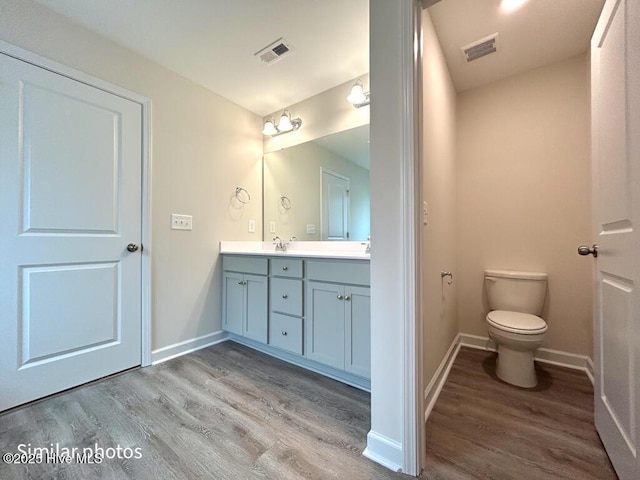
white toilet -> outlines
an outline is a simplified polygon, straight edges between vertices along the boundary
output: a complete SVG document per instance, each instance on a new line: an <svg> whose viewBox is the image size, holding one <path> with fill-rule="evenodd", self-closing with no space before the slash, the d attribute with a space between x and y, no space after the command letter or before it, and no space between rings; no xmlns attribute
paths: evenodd
<svg viewBox="0 0 640 480"><path fill-rule="evenodd" d="M531 388L538 385L534 367L534 351L544 343L547 328L547 324L540 316L543 307L547 289L547 273L522 272L501 270L485 270L485 286L491 311L486 316L489 334L498 346L497 376L505 382L524 388Z"/></svg>

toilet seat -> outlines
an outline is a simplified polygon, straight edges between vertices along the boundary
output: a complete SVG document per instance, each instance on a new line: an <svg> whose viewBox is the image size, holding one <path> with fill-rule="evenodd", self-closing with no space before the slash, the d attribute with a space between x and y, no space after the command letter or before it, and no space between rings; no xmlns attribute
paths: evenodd
<svg viewBox="0 0 640 480"><path fill-rule="evenodd" d="M486 318L488 323L492 326L503 331L525 335L532 335L546 332L548 327L545 321L541 318L537 316L518 312L497 310L489 312Z"/></svg>

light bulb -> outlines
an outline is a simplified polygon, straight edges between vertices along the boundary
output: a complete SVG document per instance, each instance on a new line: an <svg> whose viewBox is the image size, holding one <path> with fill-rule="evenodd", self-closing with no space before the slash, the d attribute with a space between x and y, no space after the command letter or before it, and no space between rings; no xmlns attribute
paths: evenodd
<svg viewBox="0 0 640 480"><path fill-rule="evenodd" d="M279 132L276 130L273 119L269 119L265 121L263 131L262 130L263 135L274 135Z"/></svg>
<svg viewBox="0 0 640 480"><path fill-rule="evenodd" d="M292 125L289 112L285 110L282 115L278 124L278 130L281 132L288 132L292 130L293 129L293 125Z"/></svg>
<svg viewBox="0 0 640 480"><path fill-rule="evenodd" d="M347 98L347 101L355 105L361 104L366 102L367 98L364 92L363 86L361 82L357 81L353 86L349 95Z"/></svg>
<svg viewBox="0 0 640 480"><path fill-rule="evenodd" d="M503 11L508 12L514 11L523 5L528 1L526 0L502 0L501 3L501 7Z"/></svg>

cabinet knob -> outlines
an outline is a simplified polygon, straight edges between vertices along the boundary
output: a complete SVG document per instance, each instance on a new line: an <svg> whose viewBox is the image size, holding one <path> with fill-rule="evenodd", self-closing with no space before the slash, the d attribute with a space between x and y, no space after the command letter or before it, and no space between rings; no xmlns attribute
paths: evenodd
<svg viewBox="0 0 640 480"><path fill-rule="evenodd" d="M337 298L339 300L343 300L344 297L342 295L338 295Z"/></svg>
<svg viewBox="0 0 640 480"><path fill-rule="evenodd" d="M288 335L287 331L283 331L280 333L284 336L287 336Z"/></svg>
<svg viewBox="0 0 640 480"><path fill-rule="evenodd" d="M283 294L282 297L283 299L287 299L288 297L288 295L287 294Z"/></svg>
<svg viewBox="0 0 640 480"><path fill-rule="evenodd" d="M350 301L351 299L351 297L347 295L347 296L344 297L345 302L346 301Z"/></svg>
<svg viewBox="0 0 640 480"><path fill-rule="evenodd" d="M283 266L282 269L283 271L287 271L288 270L288 266Z"/></svg>

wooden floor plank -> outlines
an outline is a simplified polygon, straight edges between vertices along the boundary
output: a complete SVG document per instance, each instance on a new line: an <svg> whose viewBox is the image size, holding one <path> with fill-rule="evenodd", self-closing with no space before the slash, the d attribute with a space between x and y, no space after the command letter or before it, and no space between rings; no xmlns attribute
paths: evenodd
<svg viewBox="0 0 640 480"><path fill-rule="evenodd" d="M427 466L425 477L429 479L475 480L479 479L558 480L563 479L588 480L608 480L617 478L596 432L593 421L593 387L583 372L550 365L536 365L540 385L533 389L523 389L501 382L495 374L496 353L462 347L427 423Z"/></svg>
<svg viewBox="0 0 640 480"><path fill-rule="evenodd" d="M356 480L405 478L361 457L370 425L370 401L369 394L233 343L227 342L148 368L127 372L0 415L0 452L15 452L19 443L45 447L51 444L79 448L92 446L142 448L142 459L106 460L100 465L61 464L16 466L0 463L0 479L157 479L178 480L198 478L233 479L340 479ZM540 386L530 391L501 383L495 376L495 355L485 352L462 348L427 424L427 469L421 477L432 480L513 479L524 480L593 479L616 479L593 425L593 390L584 373L547 365L539 369Z"/></svg>
<svg viewBox="0 0 640 480"><path fill-rule="evenodd" d="M0 416L0 452L16 452L18 443L46 447L51 443L80 448L92 446L142 448L143 459L106 460L99 465L59 464L18 466L0 463L0 479L133 479L137 480L230 479L386 479L409 478L389 471L361 456L370 426L370 398L369 394L231 342L225 343L151 367L108 378L21 408Z"/></svg>

